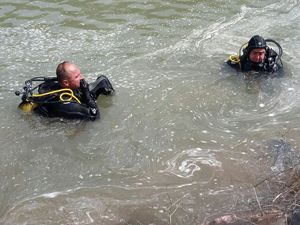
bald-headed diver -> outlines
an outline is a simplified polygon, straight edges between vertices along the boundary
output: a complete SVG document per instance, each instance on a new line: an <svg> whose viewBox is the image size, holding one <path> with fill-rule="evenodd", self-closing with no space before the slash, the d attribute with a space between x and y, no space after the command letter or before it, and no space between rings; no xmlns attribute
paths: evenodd
<svg viewBox="0 0 300 225"><path fill-rule="evenodd" d="M96 103L96 101L99 95L111 95L115 92L113 87L107 77L103 75L99 76L96 81L90 84L87 83L79 68L73 63L68 61L64 61L57 66L56 73L57 76L49 78L45 77L35 77L25 82L22 92L18 91L15 93L18 95L22 94L22 101L19 106L23 111L33 111L38 113L43 116L50 117L57 117L95 120L100 117L99 109ZM43 82L34 87L33 86L33 82ZM37 93L33 92L37 89Z"/></svg>

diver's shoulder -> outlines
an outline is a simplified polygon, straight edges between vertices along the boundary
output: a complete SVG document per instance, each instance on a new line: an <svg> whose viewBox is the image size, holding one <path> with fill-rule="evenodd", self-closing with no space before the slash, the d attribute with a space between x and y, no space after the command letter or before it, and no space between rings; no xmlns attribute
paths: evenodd
<svg viewBox="0 0 300 225"><path fill-rule="evenodd" d="M45 82L40 84L38 90L39 93L45 93L55 90L62 89L61 85L57 82L59 81L47 81Z"/></svg>

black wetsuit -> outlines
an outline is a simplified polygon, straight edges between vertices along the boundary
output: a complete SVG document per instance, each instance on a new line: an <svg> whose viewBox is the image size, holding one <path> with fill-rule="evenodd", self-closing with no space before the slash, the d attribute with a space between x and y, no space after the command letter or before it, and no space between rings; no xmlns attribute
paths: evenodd
<svg viewBox="0 0 300 225"><path fill-rule="evenodd" d="M74 98L69 101L61 101L59 97L60 93L48 95L39 99L38 106L35 111L46 117L59 117L81 119L89 119L93 120L99 118L100 114L96 102L97 97L101 94L108 95L113 94L114 90L111 84L106 76L102 75L97 78L97 80L89 85L84 81L80 83L80 88L73 91L74 95L80 100L79 104ZM41 94L50 92L50 91L62 89L61 85L56 81L46 81L39 86L38 92Z"/></svg>
<svg viewBox="0 0 300 225"><path fill-rule="evenodd" d="M265 72L272 73L277 71L282 68L282 64L278 62L279 58L277 53L272 49L267 47L265 60L261 63L255 63L249 60L249 53L248 49L244 49L243 54L239 59L239 62L237 62L229 60L227 62L229 65L242 71L252 71L250 70Z"/></svg>

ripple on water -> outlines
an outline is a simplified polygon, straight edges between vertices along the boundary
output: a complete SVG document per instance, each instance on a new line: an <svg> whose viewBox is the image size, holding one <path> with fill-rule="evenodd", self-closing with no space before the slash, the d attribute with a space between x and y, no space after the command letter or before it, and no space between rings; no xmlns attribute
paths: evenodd
<svg viewBox="0 0 300 225"><path fill-rule="evenodd" d="M169 166L165 170L159 171L162 173L171 173L176 176L183 178L187 178L195 176L202 176L206 177L208 174L212 174L212 171L216 168L221 168L223 163L217 160L215 152L206 149L196 148L184 150L177 154L176 156L169 160L167 164ZM202 182L207 182L207 180L201 179ZM196 174L200 172L202 174Z"/></svg>
<svg viewBox="0 0 300 225"><path fill-rule="evenodd" d="M26 224L29 220L31 225L48 224L92 224L96 221L99 224L123 224L127 220L143 222L143 224L148 224L152 221L155 224L166 224L166 217L172 200L167 197L165 187L158 191L154 188L142 188L138 189L132 188L122 188L114 186L86 188L77 188L59 192L47 193L19 202L8 210L0 222L7 225L20 224ZM189 198L189 194L184 194L181 198ZM173 190L169 190L170 195ZM137 225L137 222L132 223Z"/></svg>

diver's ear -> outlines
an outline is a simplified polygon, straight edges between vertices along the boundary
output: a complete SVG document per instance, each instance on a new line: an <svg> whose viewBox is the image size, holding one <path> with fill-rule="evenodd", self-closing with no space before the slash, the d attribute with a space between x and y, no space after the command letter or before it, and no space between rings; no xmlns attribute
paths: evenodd
<svg viewBox="0 0 300 225"><path fill-rule="evenodd" d="M61 83L63 87L68 88L69 87L69 83L68 80L64 79L64 81L63 79Z"/></svg>

